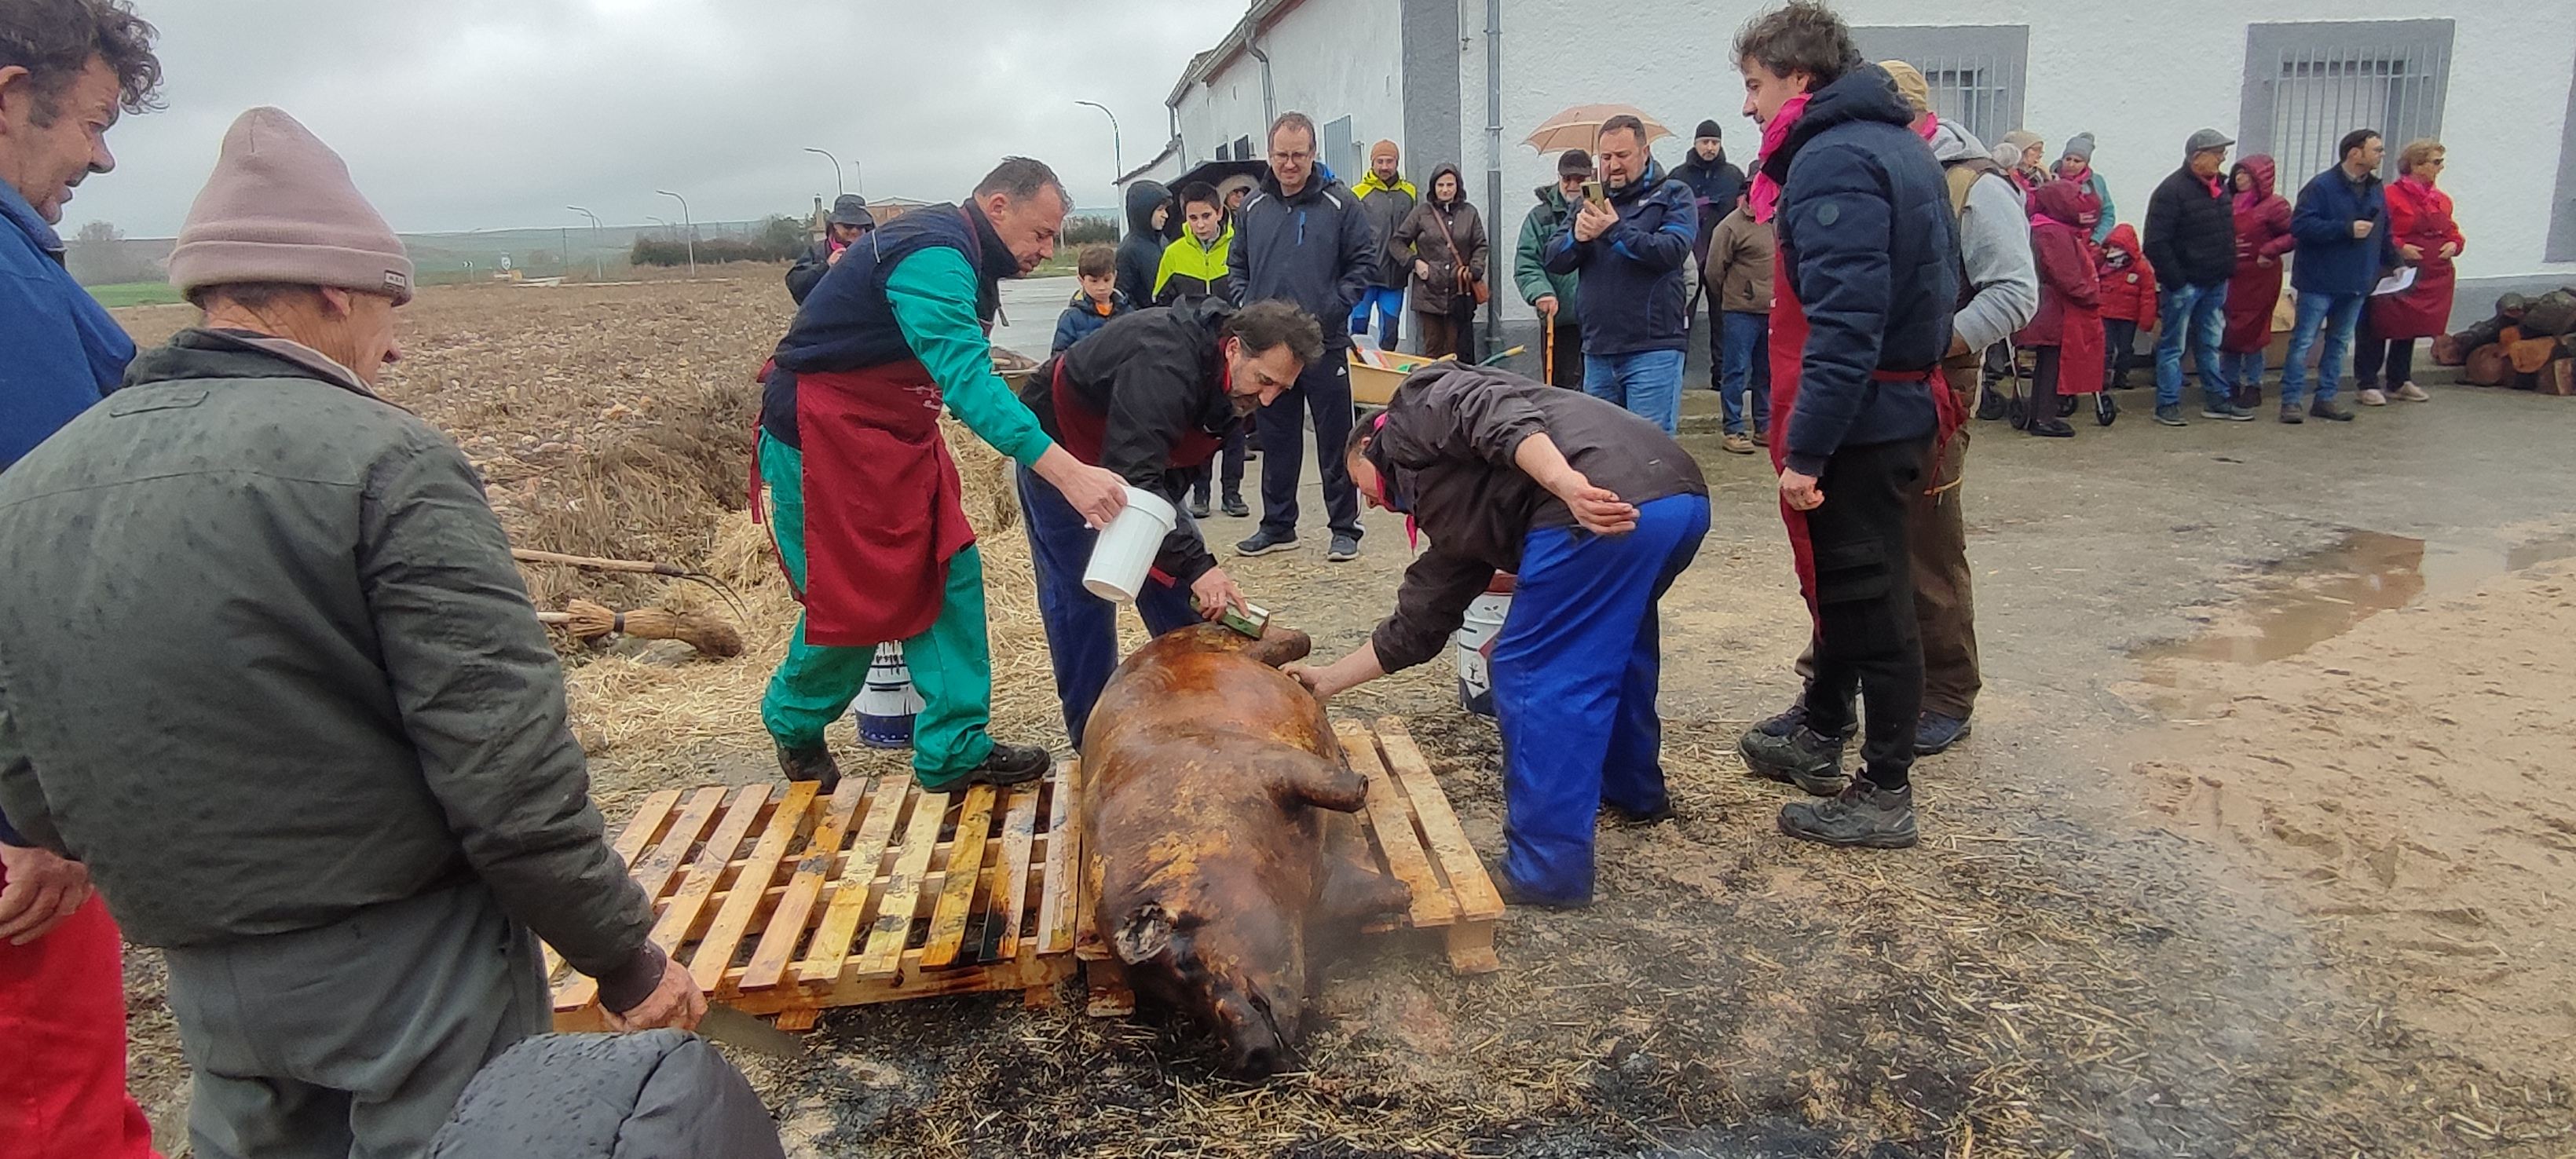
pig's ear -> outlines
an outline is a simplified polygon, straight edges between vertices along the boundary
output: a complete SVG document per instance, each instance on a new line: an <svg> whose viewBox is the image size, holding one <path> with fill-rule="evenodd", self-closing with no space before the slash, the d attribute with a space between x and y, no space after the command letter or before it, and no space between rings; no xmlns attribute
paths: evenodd
<svg viewBox="0 0 2576 1159"><path fill-rule="evenodd" d="M1273 793L1284 803L1291 802L1344 813L1356 812L1365 805L1367 781L1340 761L1330 761L1307 752L1291 750L1269 755L1259 762L1259 772L1270 778Z"/></svg>
<svg viewBox="0 0 2576 1159"><path fill-rule="evenodd" d="M1114 949L1122 961L1129 965L1140 965L1163 955L1169 949L1174 930L1170 916L1159 904L1150 902L1139 906L1128 914L1113 936Z"/></svg>

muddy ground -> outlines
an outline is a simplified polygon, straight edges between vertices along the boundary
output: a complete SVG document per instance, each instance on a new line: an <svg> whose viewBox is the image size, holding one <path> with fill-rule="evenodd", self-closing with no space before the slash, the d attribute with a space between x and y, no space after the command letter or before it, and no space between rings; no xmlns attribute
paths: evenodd
<svg viewBox="0 0 2576 1159"><path fill-rule="evenodd" d="M1257 1088L1222 1081L1189 1031L1152 1016L1116 1023L979 996L825 1013L808 1063L744 1060L799 1156L926 1154L1708 1156L2556 1156L2576 1151L2576 907L2576 818L2554 780L2576 726L2575 476L2563 468L2576 402L2444 387L2433 404L2367 412L2352 426L2200 423L2177 432L2137 421L2049 443L1978 424L1967 496L1988 685L1970 741L1919 769L1925 845L1905 854L1840 853L1792 844L1772 827L1785 790L1745 777L1732 741L1795 692L1788 664L1805 630L1762 463L1717 452L1704 391L1689 402L1718 509L1708 544L1665 605L1667 761L1680 818L1648 829L1603 829L1601 903L1582 914L1518 913L1500 936L1501 974L1454 978L1434 947L1380 938L1332 972L1306 1071ZM727 665L570 649L576 718L612 823L651 788L770 776L753 706L789 614L741 508L748 376L787 314L770 270L730 283L546 290L431 290L406 314L411 356L386 392L452 430L492 477L496 504L524 546L695 561L744 592L753 655ZM1376 518L1359 562L1326 565L1320 543L1236 568L1253 597L1335 650L1356 644L1379 613L1406 556L1400 524ZM1498 849L1501 820L1493 729L1459 712L1442 665L1352 694L1338 711L1407 715L1479 849ZM1053 707L1016 529L988 532L1002 732L1052 737ZM136 1086L169 1139L184 1108L184 1079L148 950L133 954ZM536 596L703 602L703 594L532 573ZM1042 337L1070 284L1013 286L1006 343ZM184 309L128 312L145 339L185 322ZM967 455L971 490L991 491L990 460ZM1211 534L1231 542L1250 522L1216 519Z"/></svg>

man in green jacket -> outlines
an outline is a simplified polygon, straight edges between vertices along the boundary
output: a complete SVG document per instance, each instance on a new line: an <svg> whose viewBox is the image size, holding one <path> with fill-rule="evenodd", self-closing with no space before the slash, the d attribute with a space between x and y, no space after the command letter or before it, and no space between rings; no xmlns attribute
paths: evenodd
<svg viewBox="0 0 2576 1159"><path fill-rule="evenodd" d="M557 664L472 466L443 434L372 392L382 366L398 357L391 313L411 296L409 259L333 153L282 111L257 108L236 121L171 253L170 280L207 312L203 323L134 361L123 384L0 477L0 615L0 808L29 840L86 864L129 940L166 950L169 1000L194 1077L190 1131L198 1159L280 1155L419 1155L481 1064L552 1022L538 936L598 985L612 1028L692 1027L706 1006L690 975L651 943L649 903L603 838Z"/></svg>
<svg viewBox="0 0 2576 1159"><path fill-rule="evenodd" d="M1536 189L1538 203L1525 218L1516 247L1515 278L1520 295L1539 313L1550 385L1580 390L1584 378L1579 315L1576 309L1578 273L1555 274L1546 269L1543 250L1548 241L1572 219L1584 185L1595 173L1590 156L1580 148L1566 150L1559 158L1557 183Z"/></svg>

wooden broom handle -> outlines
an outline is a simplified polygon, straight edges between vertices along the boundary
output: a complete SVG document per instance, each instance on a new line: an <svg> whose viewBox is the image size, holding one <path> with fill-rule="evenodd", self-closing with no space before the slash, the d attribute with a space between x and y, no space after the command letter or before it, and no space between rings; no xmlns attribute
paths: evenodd
<svg viewBox="0 0 2576 1159"><path fill-rule="evenodd" d="M669 564L578 556L530 549L515 549L511 550L514 559L522 562L571 566L590 570L671 576L676 577L688 574L684 569Z"/></svg>

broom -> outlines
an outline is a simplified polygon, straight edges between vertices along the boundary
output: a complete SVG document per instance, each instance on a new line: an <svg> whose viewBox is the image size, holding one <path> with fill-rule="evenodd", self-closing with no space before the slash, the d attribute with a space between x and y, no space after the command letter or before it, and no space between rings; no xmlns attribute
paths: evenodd
<svg viewBox="0 0 2576 1159"><path fill-rule="evenodd" d="M740 618L749 620L749 614L738 594L722 581L707 573L667 563L579 556L533 549L513 548L512 555L517 561L525 563L566 566L582 570L659 576L679 579L705 587L721 596Z"/></svg>
<svg viewBox="0 0 2576 1159"><path fill-rule="evenodd" d="M545 624L564 627L576 638L587 642L618 633L645 639L669 639L683 641L702 654L719 658L732 658L744 652L743 640L733 626L718 618L701 613L649 608L622 613L588 600L573 599L564 612L539 612L538 619Z"/></svg>

